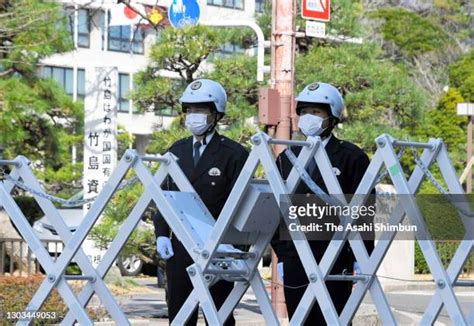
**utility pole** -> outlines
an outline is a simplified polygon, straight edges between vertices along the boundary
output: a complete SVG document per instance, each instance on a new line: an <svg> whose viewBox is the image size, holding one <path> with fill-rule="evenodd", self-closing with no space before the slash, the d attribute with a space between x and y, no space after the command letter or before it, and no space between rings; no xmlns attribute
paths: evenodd
<svg viewBox="0 0 474 326"><path fill-rule="evenodd" d="M276 130L276 138L281 139L290 139L291 131L292 105L294 82L295 42L295 2L286 0L273 0L272 7L272 35L271 39L272 45L271 76L272 88L277 89L280 95L280 110L279 121ZM276 149L280 153L283 149L282 145Z"/></svg>
<svg viewBox="0 0 474 326"><path fill-rule="evenodd" d="M279 139L290 139L292 122L292 117L294 78L295 46L295 16L296 6L294 0L272 0L272 24L271 47L271 87L279 91L280 99L280 110L275 136ZM271 292L272 304L279 318L286 318L286 307L284 301L284 296L283 287L278 284L282 282L278 279L277 266L277 258L274 252L272 252L272 285ZM277 155L285 148L279 145L275 147L275 154Z"/></svg>

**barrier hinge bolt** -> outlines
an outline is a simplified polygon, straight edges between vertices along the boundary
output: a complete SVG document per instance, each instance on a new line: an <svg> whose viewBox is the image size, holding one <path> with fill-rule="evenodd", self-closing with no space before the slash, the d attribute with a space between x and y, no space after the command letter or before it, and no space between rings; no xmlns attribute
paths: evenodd
<svg viewBox="0 0 474 326"><path fill-rule="evenodd" d="M260 143L260 138L257 136L255 136L251 138L252 143L256 144L254 145L259 145Z"/></svg>
<svg viewBox="0 0 474 326"><path fill-rule="evenodd" d="M441 289L442 289L445 287L445 283L444 280L438 280L437 282L437 286Z"/></svg>
<svg viewBox="0 0 474 326"><path fill-rule="evenodd" d="M317 277L314 273L313 273L309 275L309 278L310 282L314 283L316 282L318 278Z"/></svg>

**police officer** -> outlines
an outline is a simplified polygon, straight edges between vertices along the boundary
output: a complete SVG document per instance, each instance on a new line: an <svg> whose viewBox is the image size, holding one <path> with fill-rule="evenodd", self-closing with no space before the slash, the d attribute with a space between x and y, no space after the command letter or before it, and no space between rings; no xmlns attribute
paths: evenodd
<svg viewBox="0 0 474 326"><path fill-rule="evenodd" d="M311 83L296 98L297 104L296 111L299 117L299 129L305 136L320 136L333 168L344 194L354 194L369 164L369 160L366 154L357 146L349 142L338 139L332 132L334 128L341 119L344 104L342 96L335 86L325 83ZM273 248L278 258L279 264L278 269L284 281L284 292L289 318L291 319L304 293L309 282L292 241L282 241L277 231L272 241ZM330 281L325 283L339 315L351 293L352 282ZM347 242L330 274L352 273L354 258ZM305 323L307 325L324 325L324 318L317 301L311 310ZM315 259L319 263L330 241L309 241ZM287 157L282 152L277 159L277 164L283 177L287 178L292 168L291 164ZM313 180L327 193L320 171L316 165L309 163L307 170ZM310 189L301 181L295 193L300 194L312 193ZM295 148L294 151L297 156L302 148ZM371 241L365 245L371 247ZM368 248L369 252L373 248Z"/></svg>
<svg viewBox="0 0 474 326"><path fill-rule="evenodd" d="M179 165L214 218L218 217L248 156L248 152L239 144L226 137L219 135L215 129L217 122L224 116L227 98L224 88L217 82L205 79L199 79L188 85L179 101L185 114L185 125L191 132L193 136L174 142L169 151L178 157ZM189 276L186 269L193 261L177 237L171 233L167 223L158 212L154 218L155 232L157 239L157 250L159 255L167 261L166 267L169 321L173 320L193 289ZM210 290L218 310L233 288L233 283L219 280ZM169 178L162 187L171 190L177 190L176 185ZM188 321L188 325L196 325L198 314L196 309ZM224 325L235 325L235 319L231 315Z"/></svg>

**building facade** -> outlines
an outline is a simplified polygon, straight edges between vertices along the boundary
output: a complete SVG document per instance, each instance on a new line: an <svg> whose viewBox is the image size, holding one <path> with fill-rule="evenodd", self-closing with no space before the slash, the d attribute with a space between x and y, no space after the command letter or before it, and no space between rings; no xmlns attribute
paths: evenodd
<svg viewBox="0 0 474 326"><path fill-rule="evenodd" d="M63 4L65 12L69 18L71 35L74 43L74 50L66 53L57 54L41 60L40 74L46 78L52 78L62 85L67 93L75 100L85 99L85 72L87 68L111 66L117 67L119 74L117 86L117 97L118 123L136 137L134 146L138 151L143 153L153 131L162 128L168 127L173 118L173 113L158 115L154 112L138 112L128 94L133 87L133 75L139 71L144 70L148 63L148 56L151 48L159 36L154 28L141 28L137 29L129 25L109 26L110 16L117 1L107 0L99 1L77 0L56 0ZM263 1L247 0L200 0L201 22L205 22L212 19L225 20L243 20L254 21L255 13L263 10ZM157 0L142 0L135 3L152 6L157 5ZM224 53L244 51L227 45L223 49ZM169 8L171 1L158 1L159 6ZM162 73L171 78L176 77L171 73Z"/></svg>

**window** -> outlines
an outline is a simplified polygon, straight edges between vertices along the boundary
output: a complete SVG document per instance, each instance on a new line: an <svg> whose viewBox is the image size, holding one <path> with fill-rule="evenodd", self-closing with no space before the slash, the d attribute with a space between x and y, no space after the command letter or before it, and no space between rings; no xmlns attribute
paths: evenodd
<svg viewBox="0 0 474 326"><path fill-rule="evenodd" d="M244 49L237 45L229 43L225 43L221 48L219 52L223 53L224 55L233 54L242 54L244 53Z"/></svg>
<svg viewBox="0 0 474 326"><path fill-rule="evenodd" d="M70 40L73 47L74 45L74 8L72 7L67 7L64 9L64 13L66 17L67 21L67 30L70 36Z"/></svg>
<svg viewBox="0 0 474 326"><path fill-rule="evenodd" d="M42 77L52 79L61 85L68 95L73 95L73 68L56 67L50 66L44 66L42 72Z"/></svg>
<svg viewBox="0 0 474 326"><path fill-rule="evenodd" d="M256 0L255 3L255 12L262 13L264 12L265 4L265 0Z"/></svg>
<svg viewBox="0 0 474 326"><path fill-rule="evenodd" d="M230 8L237 9L244 9L244 0L207 0L207 4L217 6Z"/></svg>
<svg viewBox="0 0 474 326"><path fill-rule="evenodd" d="M86 9L79 9L78 12L78 47L89 48L90 46L90 20L89 11Z"/></svg>
<svg viewBox="0 0 474 326"><path fill-rule="evenodd" d="M229 57L233 55L243 54L245 53L245 49L237 45L229 43L224 43L226 44L222 45L218 51L213 53L208 57L211 61L216 59Z"/></svg>
<svg viewBox="0 0 474 326"><path fill-rule="evenodd" d="M43 66L41 74L43 78L48 78L54 80L61 85L68 95L72 96L74 92L73 73L73 69L71 68L60 67L48 66ZM85 69L77 69L77 98L83 100L85 96Z"/></svg>
<svg viewBox="0 0 474 326"><path fill-rule="evenodd" d="M77 99L79 99L84 100L85 96L85 70L83 69L78 69L77 72Z"/></svg>
<svg viewBox="0 0 474 326"><path fill-rule="evenodd" d="M129 74L121 73L119 73L118 90L118 111L121 112L129 112L130 104L130 100L128 99L128 95L130 88L130 78Z"/></svg>
<svg viewBox="0 0 474 326"><path fill-rule="evenodd" d="M86 48L90 48L90 21L89 10L85 9L78 9L77 12L78 21L77 26L78 39L77 44L78 47ZM75 9L72 7L67 7L65 10L68 20L68 30L71 35L71 39L74 43L74 29Z"/></svg>
<svg viewBox="0 0 474 326"><path fill-rule="evenodd" d="M154 112L156 116L166 116L173 117L178 115L179 113L177 110L171 107L166 107L159 110L155 110Z"/></svg>
<svg viewBox="0 0 474 326"><path fill-rule="evenodd" d="M110 26L108 30L108 50L113 51L129 53L142 54L144 53L144 44L143 40L144 38L143 31L139 28L133 28L129 25L124 25L122 26Z"/></svg>

